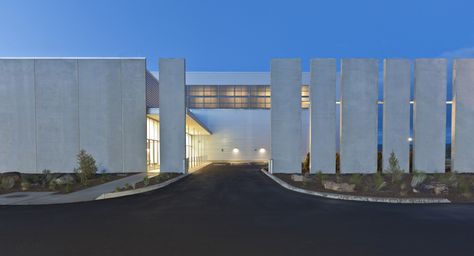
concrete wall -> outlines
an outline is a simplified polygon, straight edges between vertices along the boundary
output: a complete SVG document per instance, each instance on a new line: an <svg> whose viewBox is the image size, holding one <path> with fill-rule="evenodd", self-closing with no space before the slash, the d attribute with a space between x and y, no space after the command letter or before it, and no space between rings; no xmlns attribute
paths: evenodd
<svg viewBox="0 0 474 256"><path fill-rule="evenodd" d="M336 155L336 143L335 139L336 135L336 59L316 59L311 61L311 79L310 86L311 116L310 120L311 140L310 146L311 150L311 161L310 168L312 173L319 171L326 173L335 173Z"/></svg>
<svg viewBox="0 0 474 256"><path fill-rule="evenodd" d="M452 159L451 166L452 170L460 172L474 172L474 159L473 155L474 149L474 68L474 59L458 59L460 60L455 60L453 70L453 100L452 115L453 119L452 126Z"/></svg>
<svg viewBox="0 0 474 256"><path fill-rule="evenodd" d="M208 160L213 161L265 161L269 160L271 155L270 124L270 110L262 109L191 109L193 114L213 132L209 139L207 146L207 152ZM301 121L302 127L307 127L307 129L302 129L302 148L301 152L308 152L309 131L308 127L309 119L309 110L303 109L301 113ZM236 153L231 152L234 148L238 148L240 152ZM266 152L259 152L259 148L264 148Z"/></svg>
<svg viewBox="0 0 474 256"><path fill-rule="evenodd" d="M384 79L383 83L384 87L383 124L383 170L387 169L389 165L388 162L392 151L399 161L400 168L407 172L409 171L409 150L410 124L410 83L411 79L410 72L410 61L401 59L386 59L384 62Z"/></svg>
<svg viewBox="0 0 474 256"><path fill-rule="evenodd" d="M186 172L184 163L185 157L185 117L186 113L185 106L185 59L160 59L159 63L160 81L159 80L160 88L159 98L160 108L160 172L178 172L182 173Z"/></svg>
<svg viewBox="0 0 474 256"><path fill-rule="evenodd" d="M122 112L122 101L121 78L120 74L121 68L121 62L113 60L79 60L79 113L80 147L93 155L98 161L98 165L104 167L113 172L122 170L123 165L123 161L117 159L123 159L123 151L122 147L123 141Z"/></svg>
<svg viewBox="0 0 474 256"><path fill-rule="evenodd" d="M271 62L271 99L272 103L271 112L271 146L272 172L277 173L289 173L300 172L301 168L301 161L303 153L301 151L301 86L301 64L299 59L273 59Z"/></svg>
<svg viewBox="0 0 474 256"><path fill-rule="evenodd" d="M446 93L447 89L446 64L446 59L416 59L415 64L414 105L413 144L413 157L414 162L413 166L414 170L429 172L445 172L445 166L446 117Z"/></svg>
<svg viewBox="0 0 474 256"><path fill-rule="evenodd" d="M21 171L34 172L36 169L36 133L35 128L36 124L35 105L35 73L34 60L28 59L0 59L0 164L0 172L11 171Z"/></svg>
<svg viewBox="0 0 474 256"><path fill-rule="evenodd" d="M341 141L340 145L341 161L341 173L368 172L376 172L377 168L377 96L378 70L378 64L377 60L371 59L343 59L341 63Z"/></svg>
<svg viewBox="0 0 474 256"><path fill-rule="evenodd" d="M35 61L36 79L35 89L36 93L36 127L37 141L36 145L37 153L37 166L36 170L50 169L56 171L66 170L71 172L76 163L76 155L80 148L79 141L79 133L78 88L78 64L77 60L71 59L40 59Z"/></svg>
<svg viewBox="0 0 474 256"><path fill-rule="evenodd" d="M145 81L145 59L104 58L100 59L84 58L39 58L37 59L0 59L0 95L1 99L0 122L6 124L0 131L0 171L40 172L44 169L49 169L54 172L72 172L76 164L76 156L80 149L84 149L93 155L99 168L108 172L133 172L146 170L145 140L146 136Z"/></svg>

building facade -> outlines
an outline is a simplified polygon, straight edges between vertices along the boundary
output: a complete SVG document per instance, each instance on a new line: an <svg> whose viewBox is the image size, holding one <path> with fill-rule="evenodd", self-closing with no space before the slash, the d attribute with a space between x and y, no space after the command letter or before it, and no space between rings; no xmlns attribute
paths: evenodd
<svg viewBox="0 0 474 256"><path fill-rule="evenodd" d="M396 154L402 168L430 172L443 172L448 168L461 172L474 172L474 158L470 157L474 147L472 131L474 127L474 59L455 60L452 68L444 59L418 59L414 61L395 59L384 60L383 66L375 59L344 59L338 64L336 59L312 59L309 72L302 72L300 59L274 59L271 63L271 72L186 72L184 59L160 59L160 72L147 71L145 58L0 58L0 172L14 171L40 173L44 170L55 172L72 172L77 164L76 155L83 148L96 159L99 171L110 172L172 171L185 172L211 161L268 162L273 172L300 172L301 164L307 153L311 153L311 171L336 172L336 158L340 161L340 173L373 172L387 165L388 157L392 152ZM448 86L446 70L453 70L452 88ZM447 133L452 137L452 146L446 141ZM448 98L452 89L453 99Z"/></svg>

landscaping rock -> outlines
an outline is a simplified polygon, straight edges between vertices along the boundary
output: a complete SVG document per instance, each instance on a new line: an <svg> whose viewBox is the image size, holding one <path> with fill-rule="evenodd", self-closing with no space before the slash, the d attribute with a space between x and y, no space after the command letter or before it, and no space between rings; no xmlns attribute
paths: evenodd
<svg viewBox="0 0 474 256"><path fill-rule="evenodd" d="M323 185L325 189L341 192L354 192L355 186L357 185L353 184L343 183L338 183L331 181L323 181Z"/></svg>
<svg viewBox="0 0 474 256"><path fill-rule="evenodd" d="M423 189L434 192L437 195L448 194L449 190L447 185L442 183L432 183L423 186Z"/></svg>
<svg viewBox="0 0 474 256"><path fill-rule="evenodd" d="M296 182L303 182L304 176L295 174L293 174L292 176L291 174L291 179Z"/></svg>
<svg viewBox="0 0 474 256"><path fill-rule="evenodd" d="M76 181L75 177L73 175L69 174L64 174L54 180L54 181L57 185L74 184Z"/></svg>

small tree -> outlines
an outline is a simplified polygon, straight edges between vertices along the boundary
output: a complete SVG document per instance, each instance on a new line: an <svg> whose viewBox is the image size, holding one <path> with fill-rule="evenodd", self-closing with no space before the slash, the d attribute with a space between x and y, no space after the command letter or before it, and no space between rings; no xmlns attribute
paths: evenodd
<svg viewBox="0 0 474 256"><path fill-rule="evenodd" d="M87 185L87 180L96 174L97 170L96 162L94 158L84 150L81 150L77 156L78 165L79 165L77 169L75 171L78 175L83 185Z"/></svg>
<svg viewBox="0 0 474 256"><path fill-rule="evenodd" d="M386 169L386 173L387 171L390 175L391 173L392 182L398 182L402 180L403 174L403 169L402 171L399 165L399 162L394 152L392 151L390 155L390 157L388 161L389 163L388 169Z"/></svg>

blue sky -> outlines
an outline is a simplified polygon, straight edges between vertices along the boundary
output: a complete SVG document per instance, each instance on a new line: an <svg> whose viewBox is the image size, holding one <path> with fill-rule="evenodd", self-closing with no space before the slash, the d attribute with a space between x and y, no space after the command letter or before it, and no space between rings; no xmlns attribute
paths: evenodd
<svg viewBox="0 0 474 256"><path fill-rule="evenodd" d="M308 59L315 57L371 57L375 58L396 57L414 58L419 57L474 57L474 0L409 0L383 0L269 1L246 0L232 1L203 0L189 1L176 0L162 1L137 0L133 1L109 0L0 0L0 56L143 56L148 58L148 69L156 70L158 57L186 57L188 70L197 71L268 71L270 59L276 57L300 57L303 61L303 69L308 71Z"/></svg>

